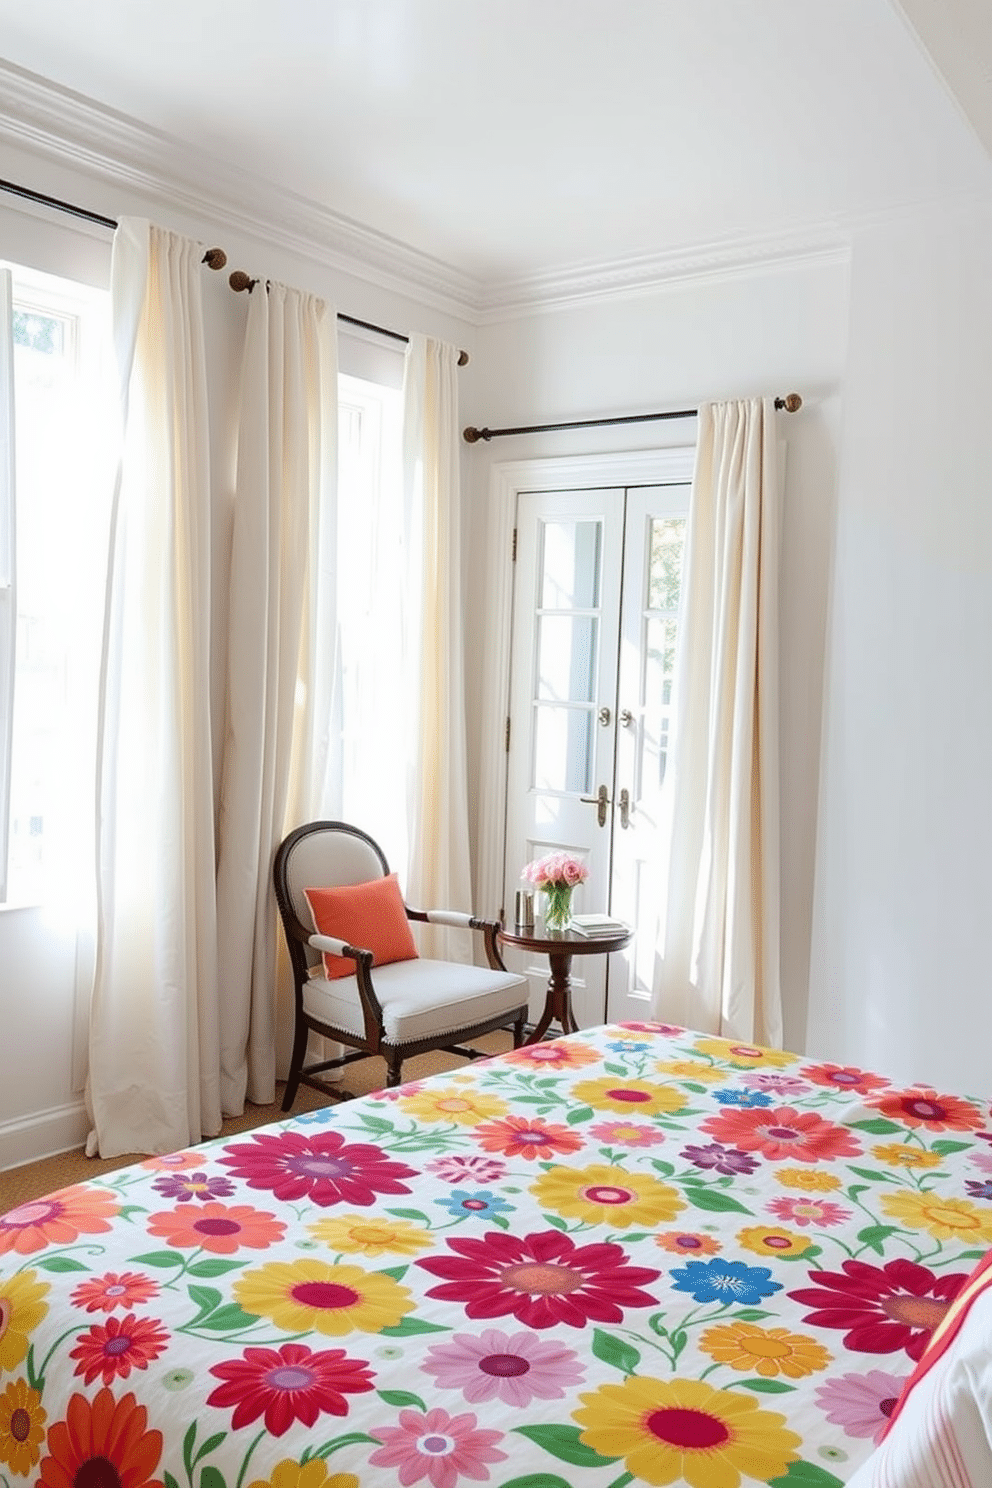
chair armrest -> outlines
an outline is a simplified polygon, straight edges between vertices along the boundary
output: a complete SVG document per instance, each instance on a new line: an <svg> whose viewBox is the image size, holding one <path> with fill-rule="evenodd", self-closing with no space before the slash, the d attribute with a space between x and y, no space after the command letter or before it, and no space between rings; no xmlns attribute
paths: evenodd
<svg viewBox="0 0 992 1488"><path fill-rule="evenodd" d="M316 933L309 936L307 942L313 949L325 953L357 959L363 955L372 955L360 948L353 947L342 940L321 934Z"/></svg>
<svg viewBox="0 0 992 1488"><path fill-rule="evenodd" d="M448 910L423 910L411 909L408 905L407 914L409 919L416 921L469 929L483 933L486 958L490 968L505 972L507 969L500 954L496 936L501 927L499 921L483 919L468 913Z"/></svg>
<svg viewBox="0 0 992 1488"><path fill-rule="evenodd" d="M469 913L441 909L424 911L426 920L430 923L462 928L476 928L478 921Z"/></svg>

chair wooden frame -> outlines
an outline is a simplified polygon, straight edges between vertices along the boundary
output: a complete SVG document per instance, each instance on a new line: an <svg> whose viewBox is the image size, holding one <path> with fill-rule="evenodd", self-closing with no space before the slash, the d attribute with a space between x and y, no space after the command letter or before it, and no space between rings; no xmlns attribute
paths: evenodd
<svg viewBox="0 0 992 1488"><path fill-rule="evenodd" d="M316 1079L317 1075L378 1054L387 1062L387 1088L400 1084L403 1060L420 1053L439 1050L470 1059L486 1057L485 1052L465 1046L461 1041L504 1028L512 1030L514 1049L522 1046L528 1009L526 984L521 984L522 1006L453 1031L449 1037L430 1037L397 1044L389 1041L385 1034L383 1008L374 986L372 951L316 934L296 913L288 873L294 850L302 840L319 832L334 832L353 836L371 849L385 876L390 872L385 855L373 838L356 826L338 821L317 821L297 827L278 845L273 864L273 882L293 974L295 1010L295 1025L290 1067L281 1109L290 1111L301 1083L332 1097L347 1099L348 1094ZM312 967L324 949L353 959L364 1024L364 1038L322 1020L304 1008L304 993ZM407 919L412 922L459 926L482 934L488 967L506 973L496 938L500 922L442 910L423 911L406 906ZM355 1050L332 1059L305 1064L309 1032L315 1032Z"/></svg>

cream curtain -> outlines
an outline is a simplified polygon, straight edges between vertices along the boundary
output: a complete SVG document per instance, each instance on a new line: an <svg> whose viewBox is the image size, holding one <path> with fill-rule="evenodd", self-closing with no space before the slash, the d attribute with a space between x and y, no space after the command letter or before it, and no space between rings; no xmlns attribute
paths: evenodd
<svg viewBox="0 0 992 1488"><path fill-rule="evenodd" d="M405 889L408 902L417 907L471 910L462 627L457 349L415 334L408 345L404 384L403 454L408 544L408 586L404 624L409 727L407 760L409 859ZM424 934L421 944L426 953L453 959L472 959L467 933L431 930Z"/></svg>
<svg viewBox="0 0 992 1488"><path fill-rule="evenodd" d="M210 544L209 444L200 276L203 247L137 219L124 219L115 237L112 265L112 302L121 393L123 449L114 496L98 729L98 950L90 1021L88 1105L93 1127L87 1149L106 1158L128 1152L163 1153L218 1132L221 1127L209 670Z"/></svg>
<svg viewBox="0 0 992 1488"><path fill-rule="evenodd" d="M217 907L220 946L222 1097L224 1113L240 1113L245 1099L270 1103L275 1094L277 920L271 882L273 852L288 828L320 812L327 757L333 672L335 439L337 398L336 315L323 301L273 283L251 295L243 361L230 584L228 686L220 807Z"/></svg>
<svg viewBox="0 0 992 1488"><path fill-rule="evenodd" d="M666 915L653 1000L654 1017L725 1036L779 1047L782 1033L779 957L778 585L779 487L774 407L771 399L705 404L699 410L698 441L687 538L674 702L673 755L666 784L671 814L671 849Z"/></svg>

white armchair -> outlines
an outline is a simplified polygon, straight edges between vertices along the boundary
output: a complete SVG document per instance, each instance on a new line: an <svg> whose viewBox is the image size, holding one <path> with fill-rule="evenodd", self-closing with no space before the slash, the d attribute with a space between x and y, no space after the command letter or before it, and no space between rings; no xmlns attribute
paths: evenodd
<svg viewBox="0 0 992 1488"><path fill-rule="evenodd" d="M301 825L280 844L274 860L274 887L293 971L295 1006L294 1043L282 1110L290 1111L301 1082L333 1095L340 1093L313 1077L362 1058L381 1054L387 1065L387 1087L400 1084L402 1061L414 1054L439 1048L472 1059L481 1053L461 1042L500 1028L512 1029L514 1048L522 1044L527 1010L527 980L506 970L495 941L499 923L452 910L415 910L399 902L402 928L390 922L394 913L387 860L370 835L344 822L324 821ZM411 939L404 949L409 921L467 928L482 934L488 966L482 967L419 957ZM365 938L382 942L381 955L340 935L322 933L317 923L322 916L367 927ZM351 1049L337 1058L305 1064L307 1041L311 1030Z"/></svg>

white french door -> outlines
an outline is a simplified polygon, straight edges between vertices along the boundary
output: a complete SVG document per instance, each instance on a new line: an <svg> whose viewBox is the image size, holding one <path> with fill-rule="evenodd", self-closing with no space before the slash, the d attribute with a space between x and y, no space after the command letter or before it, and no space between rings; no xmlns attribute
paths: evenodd
<svg viewBox="0 0 992 1488"><path fill-rule="evenodd" d="M523 865L533 857L561 848L585 858L590 876L573 898L576 912L607 911L635 926L633 946L616 956L577 956L572 965L574 1010L580 1026L647 1015L664 884L666 830L661 791L665 770L691 452L684 453L682 478L661 484L519 491L516 506L516 560L513 587L507 766L504 905L511 907ZM533 1015L543 1006L548 970L541 960L518 953L514 966L529 975Z"/></svg>

